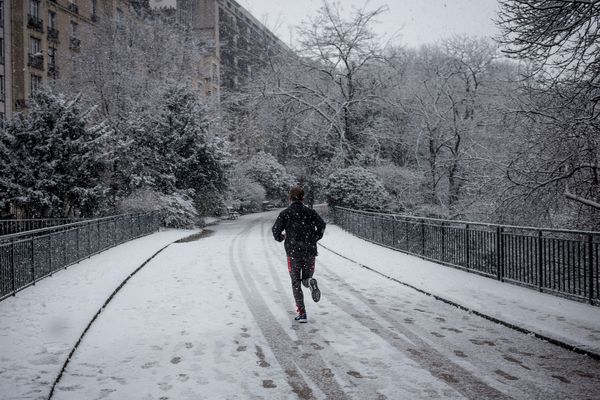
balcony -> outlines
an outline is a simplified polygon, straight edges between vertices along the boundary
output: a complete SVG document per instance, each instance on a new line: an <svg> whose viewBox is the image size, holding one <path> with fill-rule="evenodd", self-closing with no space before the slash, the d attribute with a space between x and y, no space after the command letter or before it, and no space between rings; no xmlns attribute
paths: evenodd
<svg viewBox="0 0 600 400"><path fill-rule="evenodd" d="M52 41L57 42L59 39L59 32L57 29L53 28L48 28L47 37L49 41Z"/></svg>
<svg viewBox="0 0 600 400"><path fill-rule="evenodd" d="M32 15L28 15L28 28L32 29L38 32L43 33L43 20L38 17Z"/></svg>
<svg viewBox="0 0 600 400"><path fill-rule="evenodd" d="M73 3L69 3L67 9L73 13L78 14L78 8L77 4Z"/></svg>
<svg viewBox="0 0 600 400"><path fill-rule="evenodd" d="M77 38L73 37L70 38L69 47L70 49L78 51L80 48L81 40Z"/></svg>
<svg viewBox="0 0 600 400"><path fill-rule="evenodd" d="M44 68L44 59L43 55L39 54L28 54L28 66L39 70L43 70Z"/></svg>
<svg viewBox="0 0 600 400"><path fill-rule="evenodd" d="M48 76L52 78L57 79L59 76L59 68L56 63L49 63L48 66Z"/></svg>

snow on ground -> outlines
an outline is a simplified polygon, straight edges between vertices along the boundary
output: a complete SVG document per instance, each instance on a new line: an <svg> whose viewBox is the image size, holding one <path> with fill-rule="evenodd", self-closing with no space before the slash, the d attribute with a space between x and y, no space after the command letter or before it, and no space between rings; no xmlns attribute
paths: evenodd
<svg viewBox="0 0 600 400"><path fill-rule="evenodd" d="M431 262L377 245L358 238L335 226L329 226L327 235L321 243L327 247L361 264L375 269L384 274L471 309L542 335L600 354L600 307L593 306L535 291L531 289L505 283Z"/></svg>
<svg viewBox="0 0 600 400"><path fill-rule="evenodd" d="M193 241L171 245L134 276L94 323L68 367L55 393L54 400L125 399L129 400L272 399L484 399L560 399L564 398L593 399L600 390L600 363L478 317L393 282L325 250L321 250L316 273L323 295L317 305L307 296L308 324L294 324L294 306L282 244L273 241L270 229L277 212L246 216L211 227L215 234ZM56 360L60 357L43 334L22 343L19 337L43 319L56 319L63 311L57 306L51 312L34 302L41 294L26 301L19 297L9 306L0 302L0 315L30 313L32 317L12 318L6 328L2 319L0 351L9 353L0 370L0 393L16 393L10 399L35 399L36 390L41 390L39 399L48 391L41 381L51 382L58 367ZM331 246L347 246L348 256L365 258L367 266L385 259L396 269L402 269L422 261L373 245L350 236L330 225L323 241ZM64 297L56 303L79 310L85 308L68 299L86 299L84 293L74 298L65 285L56 284L56 291L43 293L48 298ZM99 277L71 276L79 267L68 270L61 278L74 281L70 286L84 286L92 290ZM82 327L97 309L88 306L89 315L77 317ZM444 274L438 270L425 281ZM472 275L460 272L467 280Z"/></svg>
<svg viewBox="0 0 600 400"><path fill-rule="evenodd" d="M0 302L0 400L31 399L46 399L51 385L58 374L69 352L92 317L116 287L136 268L159 249L170 243L194 232L182 230L166 230L123 244L94 256L38 282L35 286L26 289L13 297Z"/></svg>

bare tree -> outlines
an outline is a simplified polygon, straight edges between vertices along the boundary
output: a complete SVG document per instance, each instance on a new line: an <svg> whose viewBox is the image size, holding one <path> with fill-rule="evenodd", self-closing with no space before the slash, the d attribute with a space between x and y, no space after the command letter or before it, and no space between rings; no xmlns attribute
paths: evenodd
<svg viewBox="0 0 600 400"><path fill-rule="evenodd" d="M502 35L499 39L506 47L505 52L511 56L533 61L537 64L534 72L544 74L572 81L581 80L588 82L592 88L598 89L600 73L600 47L598 43L600 36L600 0L501 0L499 16L497 22L502 29ZM594 96L596 102L600 99Z"/></svg>
<svg viewBox="0 0 600 400"><path fill-rule="evenodd" d="M372 10L354 9L349 19L344 17L339 4L325 1L319 12L300 27L301 45L299 62L313 77L310 81L302 81L288 75L285 89L277 93L300 103L321 117L327 126L327 130L334 134L339 164L351 164L359 153L364 140L363 133L369 122L360 113L360 108L376 100L373 92L362 90L369 86L363 83L370 78L365 72L370 66L383 60L383 46L380 39L372 30L372 26L378 16L387 11L386 6Z"/></svg>
<svg viewBox="0 0 600 400"><path fill-rule="evenodd" d="M600 155L600 113L598 107L600 99L600 0L564 0L502 0L498 23L502 30L502 35L499 39L505 46L505 54L527 61L526 82L521 103L513 111L521 116L531 131L526 137L523 145L528 151L517 152L507 173L515 193L521 193L523 199L546 197L552 202L561 197L576 202L580 205L598 210L583 213L582 219L596 220L595 225L600 224L600 189L598 179Z"/></svg>
<svg viewBox="0 0 600 400"><path fill-rule="evenodd" d="M453 216L460 214L459 204L464 186L469 180L469 160L472 156L478 140L484 138L478 131L483 130L489 113L487 104L489 93L494 90L490 85L491 68L495 59L496 48L487 40L464 37L454 37L443 42L441 46L431 46L422 48L418 54L413 69L413 81L407 99L418 135L415 148L422 156L427 165L429 200L433 205L442 205Z"/></svg>

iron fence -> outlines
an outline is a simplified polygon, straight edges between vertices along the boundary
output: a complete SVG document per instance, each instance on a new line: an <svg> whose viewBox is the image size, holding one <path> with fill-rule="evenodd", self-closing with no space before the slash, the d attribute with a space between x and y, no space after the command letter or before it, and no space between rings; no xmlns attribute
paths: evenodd
<svg viewBox="0 0 600 400"><path fill-rule="evenodd" d="M17 233L64 225L84 220L85 219L67 218L61 219L14 219L0 220L0 236L9 235Z"/></svg>
<svg viewBox="0 0 600 400"><path fill-rule="evenodd" d="M429 260L462 269L499 280L533 288L540 291L600 305L600 232L591 232L509 226L406 216L354 210L335 206L333 214L334 222L344 229L369 241Z"/></svg>
<svg viewBox="0 0 600 400"><path fill-rule="evenodd" d="M157 231L160 225L160 219L157 213L148 213L127 215L80 221L64 225L24 232L0 237L0 301L48 276L59 270L67 267L104 250L125 242Z"/></svg>

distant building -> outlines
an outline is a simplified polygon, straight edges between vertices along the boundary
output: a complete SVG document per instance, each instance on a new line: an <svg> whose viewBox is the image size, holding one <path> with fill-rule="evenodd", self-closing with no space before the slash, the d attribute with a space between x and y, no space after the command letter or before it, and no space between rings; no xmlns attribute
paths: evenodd
<svg viewBox="0 0 600 400"><path fill-rule="evenodd" d="M239 4L233 0L176 0L178 22L189 27L200 35L211 47L211 55L207 60L207 65L212 72L211 78L207 78L206 84L214 90L218 90L222 87L231 90L236 90L245 79L252 76L253 72L267 63L270 56L281 51L289 51L289 48L268 29ZM159 4L160 0L152 0ZM163 4L169 0L162 0Z"/></svg>

